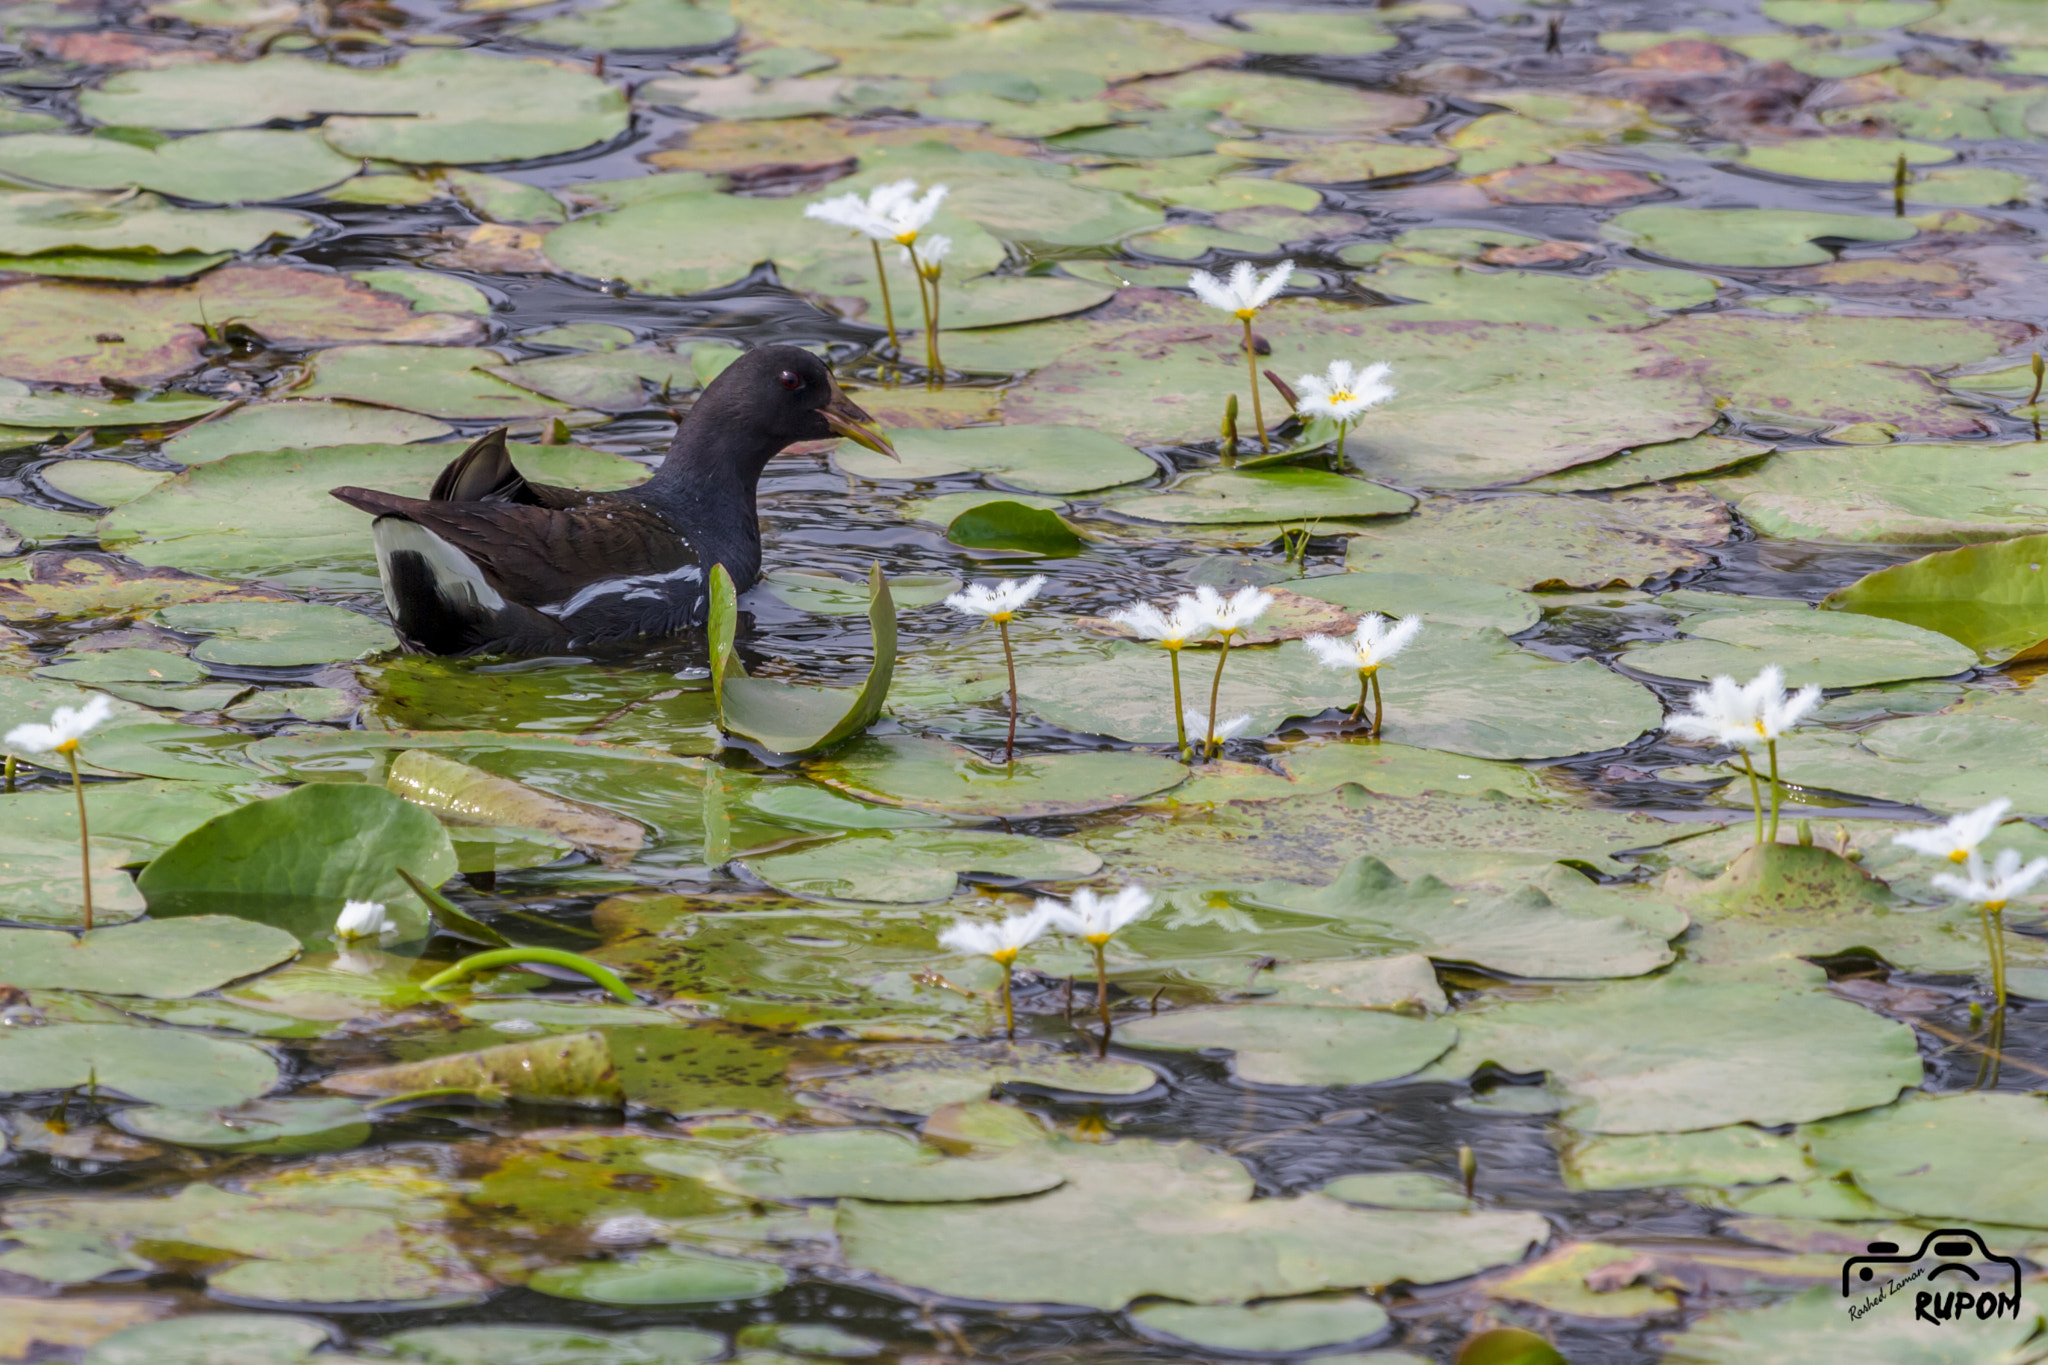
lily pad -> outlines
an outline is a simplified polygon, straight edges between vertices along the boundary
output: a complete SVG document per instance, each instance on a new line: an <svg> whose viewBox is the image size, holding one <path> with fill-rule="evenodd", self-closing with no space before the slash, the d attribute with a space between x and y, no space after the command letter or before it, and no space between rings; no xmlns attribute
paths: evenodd
<svg viewBox="0 0 2048 1365"><path fill-rule="evenodd" d="M398 1353L398 1359L433 1365L698 1365L723 1355L726 1340L718 1334L686 1328L649 1328L629 1332L609 1333L550 1327L506 1324L429 1327L400 1332L383 1339L383 1344Z"/></svg>
<svg viewBox="0 0 2048 1365"><path fill-rule="evenodd" d="M167 564L306 587L376 590L378 579L367 518L328 495L329 488L352 483L422 497L450 458L448 447L396 445L352 445L306 450L247 451L192 469L114 513L101 526L102 543L146 564ZM618 456L567 446L511 445L513 460L530 478L563 486L593 488L626 486L644 479L644 467Z"/></svg>
<svg viewBox="0 0 2048 1365"><path fill-rule="evenodd" d="M1259 1084L1294 1086L1370 1085L1412 1074L1444 1054L1457 1041L1457 1028L1446 1020L1417 1020L1378 1011L1293 1005L1250 1005L1219 1009L1181 1010L1124 1023L1117 1035L1126 1046L1172 1050L1224 1049L1233 1052L1232 1073L1242 1080Z"/></svg>
<svg viewBox="0 0 2048 1365"><path fill-rule="evenodd" d="M797 609L824 615L861 615L869 610L868 585L829 574L797 569L770 569L763 574L762 581L779 600ZM952 574L910 574L889 578L891 597L899 608L914 608L935 605L961 589L961 580Z"/></svg>
<svg viewBox="0 0 2048 1365"><path fill-rule="evenodd" d="M646 833L638 824L595 806L568 800L427 750L411 748L394 757L384 781L391 790L456 822L545 832L559 836L589 853L623 859L641 849ZM459 842L465 832L459 823L450 832Z"/></svg>
<svg viewBox="0 0 2048 1365"><path fill-rule="evenodd" d="M1505 1002L1458 1012L1459 1043L1426 1077L1462 1078L1487 1061L1514 1072L1544 1071L1568 1099L1562 1119L1576 1129L1598 1133L1677 1132L1748 1122L1764 1126L1809 1120L1889 1102L1921 1081L1921 1063L1911 1029L1805 986L1670 977L1602 985L1538 1000Z"/></svg>
<svg viewBox="0 0 2048 1365"><path fill-rule="evenodd" d="M390 628L361 614L321 603L253 603L225 602L169 607L157 612L157 622L177 632L207 636L192 652L192 658L201 663L238 667L291 667L355 659L398 648L398 639Z"/></svg>
<svg viewBox="0 0 2048 1365"><path fill-rule="evenodd" d="M1080 427L1018 425L942 430L898 430L889 434L903 460L895 462L859 447L844 444L832 457L837 468L859 477L878 480L929 479L964 472L983 473L1008 486L1043 493L1079 493L1147 479L1160 472L1152 460L1098 430Z"/></svg>
<svg viewBox="0 0 2048 1365"><path fill-rule="evenodd" d="M948 1159L935 1149L902 1135L867 1128L773 1136L722 1166L721 1180L751 1196L773 1199L855 1198L885 1202L926 1203L1005 1198L1036 1193L1056 1187L1065 1178L1050 1163L1036 1158L1027 1146L1010 1159L982 1160Z"/></svg>
<svg viewBox="0 0 2048 1365"><path fill-rule="evenodd" d="M1384 1308L1368 1298L1313 1297L1274 1300L1240 1307L1211 1307L1166 1303L1149 1304L1131 1311L1132 1323L1146 1335L1232 1353L1294 1353L1325 1349L1378 1336L1390 1323Z"/></svg>
<svg viewBox="0 0 2048 1365"><path fill-rule="evenodd" d="M95 1086L149 1103L177 1106L229 1106L261 1096L279 1083L278 1063L261 1047L178 1030L113 1024L49 1024L42 1027L0 1029L0 1092L19 1093Z"/></svg>
<svg viewBox="0 0 2048 1365"><path fill-rule="evenodd" d="M1183 783L1189 770L1168 759L1128 752L1022 755L1013 763L996 763L960 746L901 735L868 738L828 760L815 761L806 771L816 780L869 801L938 813L1002 819L1032 819L1112 809Z"/></svg>
<svg viewBox="0 0 2048 1365"><path fill-rule="evenodd" d="M1431 624L1493 629L1511 637L1536 624L1542 615L1541 601L1524 592L1479 580L1391 570L1330 575L1290 583L1288 591L1296 595L1330 602L1357 613L1377 612L1390 618L1422 614Z"/></svg>
<svg viewBox="0 0 2048 1365"><path fill-rule="evenodd" d="M526 1285L532 1291L554 1297L609 1305L638 1306L719 1302L748 1299L771 1294L789 1282L788 1272L774 1264L721 1257L690 1249L671 1248L640 1253L630 1259L548 1267L534 1274Z"/></svg>
<svg viewBox="0 0 2048 1365"><path fill-rule="evenodd" d="M155 257L172 266L185 265L176 273L193 274L218 262L220 253L251 252L275 237L299 239L313 231L313 221L296 213L263 209L188 210L167 204L154 193L129 193L109 195L80 192L14 192L0 202L0 256L13 269L33 268L39 259L49 258L49 273L93 276L105 272L105 278L154 278L147 258ZM124 260L144 268L139 276L124 268Z"/></svg>
<svg viewBox="0 0 2048 1365"><path fill-rule="evenodd" d="M1822 242L1897 242L1914 236L1919 229L1903 219L1787 209L1706 209L1672 205L1652 205L1623 211L1602 225L1602 236L1647 254L1697 265L1746 268L1770 268L1825 263L1835 256Z"/></svg>
<svg viewBox="0 0 2048 1365"><path fill-rule="evenodd" d="M690 0L613 0L594 9L573 12L513 30L530 41L584 49L628 51L685 49L714 46L731 39L739 24L725 6Z"/></svg>
<svg viewBox="0 0 2048 1365"><path fill-rule="evenodd" d="M346 156L440 164L468 164L526 159L578 150L624 132L628 119L625 97L598 77L551 61L511 60L471 50L412 50L389 65L365 69L277 54L238 64L232 83L200 64L116 73L80 97L81 112L101 125L172 129L220 129L321 119L321 137Z"/></svg>
<svg viewBox="0 0 2048 1365"><path fill-rule="evenodd" d="M297 939L279 930L222 915L199 916L98 929L76 938L49 930L0 929L0 955L4 955L6 982L19 988L71 990L170 999L190 997L278 965L298 954Z"/></svg>
<svg viewBox="0 0 2048 1365"><path fill-rule="evenodd" d="M1592 462L1526 482L1518 487L1531 491L1556 492L1583 492L1612 490L1719 473L1771 453L1773 446L1718 436L1697 436L1690 439L1644 446L1601 461Z"/></svg>
<svg viewBox="0 0 2048 1365"><path fill-rule="evenodd" d="M900 1113L930 1114L947 1105L987 1099L994 1088L1007 1084L1024 1084L1064 1093L1101 1097L1133 1096L1153 1090L1159 1078L1151 1069L1133 1062L1074 1055L1040 1045L997 1044L971 1048L895 1048L871 1050L862 1057L867 1069L861 1074L831 1077L818 1088L823 1096Z"/></svg>
<svg viewBox="0 0 2048 1365"><path fill-rule="evenodd" d="M721 564L712 567L709 633L712 677L721 726L780 753L795 754L827 749L861 732L879 716L885 704L896 658L897 640L895 607L879 563L871 567L868 612L875 656L862 689L809 688L747 677L731 649L738 615L733 585Z"/></svg>
<svg viewBox="0 0 2048 1365"><path fill-rule="evenodd" d="M363 444L402 444L436 439L454 432L448 424L410 413L349 403L288 400L247 406L207 422L191 426L163 443L159 450L165 457L187 465L208 464L225 456L250 451Z"/></svg>
<svg viewBox="0 0 2048 1365"><path fill-rule="evenodd" d="M1062 841L988 832L875 831L856 834L817 847L747 859L741 864L755 877L790 894L835 901L894 903L934 902L950 898L961 876L979 874L1008 880L1066 881L1089 877L1102 865L1098 855Z"/></svg>
<svg viewBox="0 0 2048 1365"><path fill-rule="evenodd" d="M85 1358L92 1365L252 1365L305 1365L314 1350L330 1341L330 1330L322 1323L270 1313L201 1313L124 1329L96 1343Z"/></svg>
<svg viewBox="0 0 2048 1365"><path fill-rule="evenodd" d="M2048 1114L2039 1098L2010 1092L1914 1096L1896 1105L1800 1128L1797 1134L1821 1174L1851 1173L1858 1188L1887 1208L1929 1219L2033 1227L2048 1227ZM2000 1173L1999 1191L1987 1189L1983 1173L1994 1168Z"/></svg>
<svg viewBox="0 0 2048 1365"><path fill-rule="evenodd" d="M979 500L955 514L947 524L947 539L966 548L1009 552L1020 556L1043 557L1068 557L1081 553L1082 539L1070 524L1053 511L1012 499Z"/></svg>
<svg viewBox="0 0 2048 1365"><path fill-rule="evenodd" d="M428 812L378 787L317 783L233 810L198 827L149 864L137 884L158 917L228 912L290 930L304 942L329 935L344 900L382 901L405 939L423 935L428 915L396 870L402 867L432 887L455 873L455 854L441 825Z"/></svg>
<svg viewBox="0 0 2048 1365"><path fill-rule="evenodd" d="M1563 978L1639 976L1668 964L1675 956L1667 941L1678 926L1649 927L1619 912L1599 917L1558 904L1532 884L1502 897L1475 888L1453 887L1430 875L1405 883L1380 860L1367 856L1352 861L1328 887L1312 888L1269 882L1248 889L1251 901L1341 921L1349 934L1364 939L1382 952L1421 951L1438 960L1462 961L1521 976Z"/></svg>
<svg viewBox="0 0 2048 1365"><path fill-rule="evenodd" d="M609 1045L601 1033L584 1032L407 1062L336 1073L323 1080L324 1088L348 1096L387 1096L439 1090L466 1091L489 1097L519 1102L563 1104L605 1108L617 1106L623 1098Z"/></svg>
<svg viewBox="0 0 2048 1365"><path fill-rule="evenodd" d="M1950 637L1904 622L1848 612L1768 610L1704 614L1685 618L1680 627L1689 638L1630 649L1621 657L1630 668L1652 675L1703 682L1720 674L1747 680L1768 664L1784 668L1788 686L1852 687L1910 679L1948 676L1976 666L1976 652Z"/></svg>
<svg viewBox="0 0 2048 1365"><path fill-rule="evenodd" d="M1598 1138L1576 1143L1565 1153L1565 1173L1575 1187L1585 1189L1628 1189L1675 1185L1711 1185L1766 1184L1778 1180L1802 1181L1816 1174L1799 1141L1745 1125L1683 1133Z"/></svg>
<svg viewBox="0 0 2048 1365"><path fill-rule="evenodd" d="M302 399L343 399L375 403L435 417L500 420L556 416L567 411L562 405L498 378L488 371L503 367L503 358L496 352L480 348L368 345L339 347L319 353L306 381L293 392Z"/></svg>
<svg viewBox="0 0 2048 1365"><path fill-rule="evenodd" d="M120 1111L113 1119L117 1127L133 1135L204 1150L263 1155L291 1155L349 1149L367 1140L371 1132L370 1115L349 1099L296 1098L253 1100L227 1108L150 1106Z"/></svg>
<svg viewBox="0 0 2048 1365"><path fill-rule="evenodd" d="M1908 563L1877 570L1828 596L1823 605L1831 609L1906 623L1923 630L1939 632L1991 659L2032 653L2048 635L2048 585L2044 585L2042 565L2048 562L2048 535L2029 535L1994 543L1938 552Z"/></svg>
<svg viewBox="0 0 2048 1365"><path fill-rule="evenodd" d="M315 133L250 129L206 134L164 141L151 148L107 137L32 133L0 140L0 172L36 183L72 189L111 190L134 186L201 203L244 203L289 198L317 191L352 177L361 163L334 150Z"/></svg>
<svg viewBox="0 0 2048 1365"><path fill-rule="evenodd" d="M104 376L135 384L159 382L202 366L207 342L204 325L231 318L271 343L297 348L367 340L442 345L476 340L482 330L476 318L417 313L402 300L339 275L294 267L237 265L221 268L189 284L134 288L28 280L0 290L0 373L18 379L65 384L95 384ZM117 404L77 397L68 401L97 409L99 415L82 412L48 425L120 425L132 414L139 425L204 415L222 405L217 400L179 415L144 403ZM30 400L14 399L22 423L53 395Z"/></svg>
<svg viewBox="0 0 2048 1365"><path fill-rule="evenodd" d="M1830 1283L1760 1308L1723 1308L1706 1313L1668 1341L1665 1360L1675 1365L1802 1365L1839 1348L1847 1320L1843 1291ZM1851 1324L1868 1343L1858 1348L1868 1365L1959 1365L1963 1362L2023 1358L2024 1344L2038 1329L2038 1318L2024 1311L2017 1323L2002 1316L1989 1319L1917 1320L1912 1306L1920 1290L1879 1306L1875 1321L1865 1319Z"/></svg>
<svg viewBox="0 0 2048 1365"><path fill-rule="evenodd" d="M1899 159L1903 158L1910 167L1954 160L1953 149L1894 139L1858 137L1822 137L1799 139L1775 144L1750 146L1736 164L1774 175L1833 182L1891 184Z"/></svg>
<svg viewBox="0 0 2048 1365"><path fill-rule="evenodd" d="M1056 1191L996 1206L841 1204L836 1225L848 1264L951 1297L1007 1303L1068 1303L1112 1310L1146 1294L1213 1305L1390 1282L1437 1283L1520 1257L1526 1246L1547 1236L1547 1225L1529 1213L1447 1213L1358 1210L1315 1194L1251 1201L1252 1179L1235 1160L1194 1147L1125 1140L1103 1146L1060 1149L1068 1182ZM1160 1218L1170 1219L1175 1235L1165 1239L1150 1232ZM1075 1244L1092 1249L1086 1257L1072 1255Z"/></svg>
<svg viewBox="0 0 2048 1365"><path fill-rule="evenodd" d="M1129 496L1109 502L1110 509L1144 521L1207 524L1249 523L1395 515L1414 509L1415 498L1371 482L1321 470L1293 468L1197 473L1180 479L1170 491Z"/></svg>
<svg viewBox="0 0 2048 1365"><path fill-rule="evenodd" d="M62 461L39 470L37 475L50 486L79 500L110 507L130 501L162 483L169 475L167 471L145 469L116 460L86 459Z"/></svg>

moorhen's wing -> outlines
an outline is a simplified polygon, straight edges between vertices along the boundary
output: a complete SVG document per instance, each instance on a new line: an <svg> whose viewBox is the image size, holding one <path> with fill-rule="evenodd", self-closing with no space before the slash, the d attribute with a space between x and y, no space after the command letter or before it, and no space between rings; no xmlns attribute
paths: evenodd
<svg viewBox="0 0 2048 1365"><path fill-rule="evenodd" d="M530 482L514 465L507 446L507 430L499 427L479 438L445 467L429 491L428 500L436 502L473 503L479 502L519 504L551 508L571 507L588 497L583 491Z"/></svg>

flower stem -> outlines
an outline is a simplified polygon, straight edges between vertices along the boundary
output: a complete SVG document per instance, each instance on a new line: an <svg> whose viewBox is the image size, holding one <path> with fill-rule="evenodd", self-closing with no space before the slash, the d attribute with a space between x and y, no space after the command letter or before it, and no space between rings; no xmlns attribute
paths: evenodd
<svg viewBox="0 0 2048 1365"><path fill-rule="evenodd" d="M939 350L939 336L941 324L940 277L935 272L930 279L931 299L931 326L928 338L929 363L935 385L940 388L944 387L945 373Z"/></svg>
<svg viewBox="0 0 2048 1365"><path fill-rule="evenodd" d="M1007 621L997 621L1003 646L1009 681L1009 728L1006 742L1005 763L1014 762L1014 746L1018 714L1018 686L1011 641L1007 629Z"/></svg>
<svg viewBox="0 0 2048 1365"><path fill-rule="evenodd" d="M1212 680L1207 733L1204 740L1204 756L1213 758L1220 749L1220 745L1215 738L1216 723L1221 679L1230 648L1232 633L1224 632L1222 639L1222 645L1217 669Z"/></svg>
<svg viewBox="0 0 2048 1365"><path fill-rule="evenodd" d="M1003 974L1001 990L1006 1022L1006 1035L1014 1041L1014 1010L1011 981L1012 969L1010 963L1002 963Z"/></svg>
<svg viewBox="0 0 2048 1365"><path fill-rule="evenodd" d="M1770 763L1771 803L1769 842L1776 843L1778 838L1781 806L1782 802L1782 785L1779 774L1778 758L1775 740L1771 740L1767 745Z"/></svg>
<svg viewBox="0 0 2048 1365"><path fill-rule="evenodd" d="M1098 1056L1106 1056L1112 1028L1106 981L1105 946L1099 943L1093 945L1097 976L1098 1007L1102 1028L1098 1051Z"/></svg>
<svg viewBox="0 0 2048 1365"><path fill-rule="evenodd" d="M1263 416L1259 380L1251 318L1243 318L1244 335L1244 347L1250 379L1255 424L1258 430L1262 452L1270 452L1271 446Z"/></svg>
<svg viewBox="0 0 2048 1365"><path fill-rule="evenodd" d="M1345 439L1348 433L1348 425L1340 423L1339 432L1332 458L1331 467L1332 472L1343 473L1344 465L1344 449Z"/></svg>
<svg viewBox="0 0 2048 1365"><path fill-rule="evenodd" d="M446 970L421 983L421 990L430 992L450 986L480 971L524 963L536 963L561 967L581 973L622 1003L637 1004L637 998L617 975L602 965L582 956L555 949L527 947L512 947L471 954Z"/></svg>
<svg viewBox="0 0 2048 1365"><path fill-rule="evenodd" d="M1366 703L1369 697L1373 674L1364 670L1360 670L1359 675L1361 691L1359 700L1353 710L1352 719L1354 723L1362 721Z"/></svg>
<svg viewBox="0 0 2048 1365"><path fill-rule="evenodd" d="M1752 801L1756 826L1755 844L1760 847L1764 841L1764 807L1758 784L1758 779L1748 751L1742 750L1744 769L1747 774L1752 795Z"/></svg>
<svg viewBox="0 0 2048 1365"><path fill-rule="evenodd" d="M933 373L936 368L936 347L933 334L934 326L932 303L927 281L916 263L913 250L913 270L917 277L924 323L927 378L927 386L931 387L933 383Z"/></svg>
<svg viewBox="0 0 2048 1365"><path fill-rule="evenodd" d="M84 916L83 925L85 931L90 932L94 927L94 908L92 895L87 814L75 742L66 751L74 786L74 793L77 805L81 848L81 868Z"/></svg>
<svg viewBox="0 0 2048 1365"><path fill-rule="evenodd" d="M2005 949L2003 941L2001 909L1988 911L1991 935L1993 988L1997 1007L2002 1012L2005 1008L2007 999L2005 961Z"/></svg>
<svg viewBox="0 0 2048 1365"><path fill-rule="evenodd" d="M893 319L893 308L886 273L878 240L871 238L870 242L876 267L884 317L891 348L900 360L900 342Z"/></svg>
<svg viewBox="0 0 2048 1365"><path fill-rule="evenodd" d="M1168 648L1173 688L1173 703L1176 726L1178 753L1183 762L1189 761L1191 757L1185 726L1182 684L1178 660L1179 648Z"/></svg>
<svg viewBox="0 0 2048 1365"><path fill-rule="evenodd" d="M1376 671L1372 676L1372 683L1374 698L1374 718L1371 736L1377 740L1380 736L1383 724L1383 694L1381 684Z"/></svg>

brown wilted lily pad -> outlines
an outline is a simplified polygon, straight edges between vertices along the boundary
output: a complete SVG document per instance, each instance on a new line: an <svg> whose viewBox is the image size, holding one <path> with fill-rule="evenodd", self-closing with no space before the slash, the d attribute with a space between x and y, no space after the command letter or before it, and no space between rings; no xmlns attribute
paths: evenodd
<svg viewBox="0 0 2048 1365"><path fill-rule="evenodd" d="M1598 205L1622 202L1658 193L1662 186L1645 175L1623 170L1593 170L1554 164L1511 168L1476 177L1471 182L1494 202L1506 204L1571 204Z"/></svg>

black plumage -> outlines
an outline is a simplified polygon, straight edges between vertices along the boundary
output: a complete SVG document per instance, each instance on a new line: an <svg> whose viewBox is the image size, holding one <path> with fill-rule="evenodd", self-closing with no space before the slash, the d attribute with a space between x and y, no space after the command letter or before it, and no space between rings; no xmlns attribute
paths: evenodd
<svg viewBox="0 0 2048 1365"><path fill-rule="evenodd" d="M758 579L762 562L756 496L760 475L771 457L795 442L842 436L894 456L869 415L843 395L823 361L795 347L767 346L745 353L711 382L680 425L661 466L645 483L617 492L590 492L530 482L512 464L502 427L477 440L443 470L425 500L351 486L333 489L333 496L372 515L386 602L408 648L438 654L546 654L671 635L705 623L709 566L722 563L741 591Z"/></svg>

